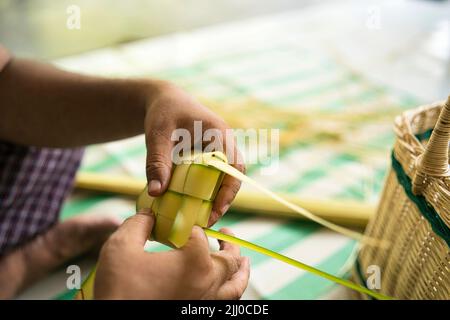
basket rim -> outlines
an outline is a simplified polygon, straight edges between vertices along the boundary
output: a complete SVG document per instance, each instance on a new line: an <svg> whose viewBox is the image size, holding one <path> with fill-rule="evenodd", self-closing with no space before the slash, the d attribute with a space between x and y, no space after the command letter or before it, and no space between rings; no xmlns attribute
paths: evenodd
<svg viewBox="0 0 450 320"><path fill-rule="evenodd" d="M442 100L426 105L422 105L414 109L408 110L399 115L395 118L394 125L395 123L394 129L396 136L397 140L402 143L407 143L406 147L413 151L413 155L418 156L422 155L425 151L425 147L423 145L419 140L417 136L419 134L423 134L424 132L415 133L411 124L419 117L423 116L426 114L434 112L438 116L444 102L446 101ZM432 129L432 128L425 130L425 132Z"/></svg>
<svg viewBox="0 0 450 320"><path fill-rule="evenodd" d="M396 117L394 130L396 134L396 139L392 155L392 168L397 174L398 183L404 172L409 180L413 181L417 173L417 169L421 159L427 148L421 142L421 137L427 138L433 130L445 101L439 101L427 105L423 105L414 109L408 110ZM447 176L426 176L427 182L423 189L422 195L413 194L409 194L409 199L417 204L423 201L416 198L422 197L427 203L437 214L442 221L437 223L442 232L442 223L450 230L450 197L450 178ZM424 217L434 215L434 213L421 212ZM408 194L409 182L405 182L404 189ZM395 171L394 164L397 160L400 167ZM416 124L420 126L420 131L413 127ZM445 240L450 247L450 240L444 237ZM427 221L436 226L436 221ZM447 229L443 234L449 234Z"/></svg>

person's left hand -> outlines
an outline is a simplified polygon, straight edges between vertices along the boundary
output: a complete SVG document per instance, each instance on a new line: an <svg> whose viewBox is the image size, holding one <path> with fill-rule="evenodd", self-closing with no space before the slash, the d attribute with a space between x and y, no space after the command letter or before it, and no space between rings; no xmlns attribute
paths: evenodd
<svg viewBox="0 0 450 320"><path fill-rule="evenodd" d="M159 88L159 93L151 98L151 102L148 106L145 121L145 130L147 149L147 160L146 169L149 194L156 197L162 194L167 188L170 180L172 165L172 153L175 143L171 138L173 131L180 128L187 129L190 133L191 137L194 138L194 121L202 121L202 133L209 129L215 129L221 132L223 150L219 150L233 157L230 164L243 173L245 169L242 158L235 146L234 138L227 138L226 132L229 128L226 123L211 111L186 93L172 84L162 82ZM208 225L214 224L228 209L240 188L240 181L230 176L226 175L216 197Z"/></svg>
<svg viewBox="0 0 450 320"><path fill-rule="evenodd" d="M174 299L178 300L193 299L239 299L247 288L250 272L249 259L240 255L239 246L219 240L220 250L216 252L210 252L207 237L200 227L194 226L188 243L179 249L162 252L144 252L144 245L154 226L155 220L153 214L143 211L127 219L103 246L100 256L95 277L94 292L94 299ZM232 235L231 231L227 229L220 229L224 233Z"/></svg>

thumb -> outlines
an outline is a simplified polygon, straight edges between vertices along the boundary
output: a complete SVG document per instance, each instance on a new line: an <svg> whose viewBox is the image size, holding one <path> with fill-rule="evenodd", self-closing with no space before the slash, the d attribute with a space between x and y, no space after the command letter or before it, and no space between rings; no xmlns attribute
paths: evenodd
<svg viewBox="0 0 450 320"><path fill-rule="evenodd" d="M208 255L209 257L209 244L208 239L202 228L198 226L194 226L190 237L187 243L180 249L187 252L193 253L199 256Z"/></svg>
<svg viewBox="0 0 450 320"><path fill-rule="evenodd" d="M128 245L139 246L141 247L144 246L152 231L155 222L155 218L152 212L148 209L143 209L134 215L124 221L124 222L113 235L117 240Z"/></svg>
<svg viewBox="0 0 450 320"><path fill-rule="evenodd" d="M173 144L169 136L164 133L164 131L154 130L147 134L146 137L147 151L146 172L148 183L148 192L150 196L156 197L162 194L168 187L172 165L171 155Z"/></svg>

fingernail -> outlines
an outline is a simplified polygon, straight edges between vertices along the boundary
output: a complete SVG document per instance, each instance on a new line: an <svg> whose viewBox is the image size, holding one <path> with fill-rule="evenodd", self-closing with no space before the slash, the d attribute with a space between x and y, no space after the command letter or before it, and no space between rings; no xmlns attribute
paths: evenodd
<svg viewBox="0 0 450 320"><path fill-rule="evenodd" d="M231 204L228 204L224 205L221 209L221 213L222 215L229 209L230 205Z"/></svg>
<svg viewBox="0 0 450 320"><path fill-rule="evenodd" d="M148 185L148 190L149 194L154 194L159 192L161 188L161 182L157 180L151 180Z"/></svg>

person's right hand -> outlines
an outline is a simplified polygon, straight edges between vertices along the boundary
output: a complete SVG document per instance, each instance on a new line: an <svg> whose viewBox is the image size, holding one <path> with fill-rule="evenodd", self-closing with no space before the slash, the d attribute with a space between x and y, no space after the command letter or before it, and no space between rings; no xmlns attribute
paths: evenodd
<svg viewBox="0 0 450 320"><path fill-rule="evenodd" d="M249 277L249 261L247 257L242 257L238 246L224 242L220 242L220 251L210 253L207 238L201 227L194 227L189 241L183 248L160 253L144 252L144 245L154 225L154 218L152 214L146 213L139 213L126 220L104 245L101 252L96 274L94 294L96 299L239 299L242 295L247 286ZM228 229L220 229L225 233L232 234Z"/></svg>

